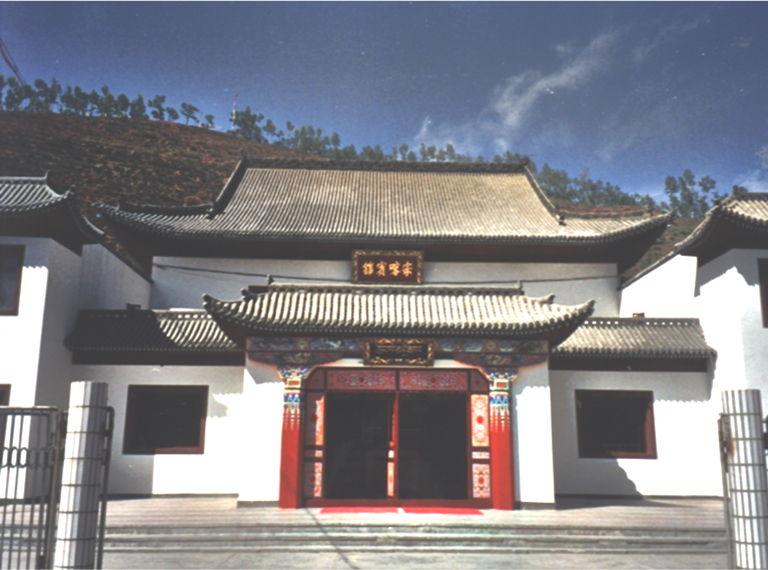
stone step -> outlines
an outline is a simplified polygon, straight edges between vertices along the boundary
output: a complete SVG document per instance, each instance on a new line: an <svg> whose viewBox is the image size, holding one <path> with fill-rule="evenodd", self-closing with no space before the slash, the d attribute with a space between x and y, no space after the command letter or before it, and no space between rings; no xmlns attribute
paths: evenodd
<svg viewBox="0 0 768 570"><path fill-rule="evenodd" d="M460 537L519 537L533 535L550 535L567 536L645 538L695 537L713 540L725 540L725 530L706 528L595 527L547 526L445 524L350 524L327 522L320 524L309 524L302 521L295 524L241 524L204 526L200 525L107 525L106 536L156 535L215 536L243 536L288 538L294 536L306 537L343 536L351 535L368 537L388 535L430 537L445 535Z"/></svg>
<svg viewBox="0 0 768 570"><path fill-rule="evenodd" d="M715 531L685 531L679 528L667 536L662 533L642 534L636 529L560 529L547 531L542 529L516 529L505 532L485 532L475 529L473 533L461 528L430 528L428 533L419 528L395 529L345 527L341 529L315 528L311 533L304 529L281 529L277 532L261 532L257 529L248 529L245 533L241 527L209 529L207 533L197 527L192 533L185 533L176 528L171 532L141 532L142 528L126 533L118 533L112 528L106 534L105 551L180 551L213 552L234 550L243 551L275 551L288 549L299 552L322 552L344 549L357 551L403 550L469 552L495 551L622 552L703 552L722 553L726 550L725 534Z"/></svg>

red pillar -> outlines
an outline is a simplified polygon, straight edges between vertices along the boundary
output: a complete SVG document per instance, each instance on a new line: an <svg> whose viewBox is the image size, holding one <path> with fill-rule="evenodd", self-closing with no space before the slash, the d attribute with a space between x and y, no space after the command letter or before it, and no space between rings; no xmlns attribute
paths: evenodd
<svg viewBox="0 0 768 570"><path fill-rule="evenodd" d="M509 398L509 392L493 391L489 395L491 422L490 442L491 448L491 476L493 505L494 509L503 510L514 510L514 486L512 444Z"/></svg>
<svg viewBox="0 0 768 570"><path fill-rule="evenodd" d="M305 371L289 369L280 371L285 381L281 449L279 507L284 508L299 508L302 503L301 483L302 451L302 420L301 416L302 400L301 387Z"/></svg>

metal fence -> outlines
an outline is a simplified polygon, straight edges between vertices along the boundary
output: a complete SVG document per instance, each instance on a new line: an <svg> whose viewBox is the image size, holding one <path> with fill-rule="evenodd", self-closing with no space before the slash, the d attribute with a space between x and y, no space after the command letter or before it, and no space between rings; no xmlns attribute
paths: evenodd
<svg viewBox="0 0 768 570"><path fill-rule="evenodd" d="M724 500L729 549L728 568L768 568L768 487L762 419L761 396L759 390L729 390L722 393L723 412L719 420Z"/></svg>
<svg viewBox="0 0 768 570"><path fill-rule="evenodd" d="M53 565L58 509L66 434L67 412L56 407L43 407L21 408L0 406L0 442L2 449L0 468L0 503L2 507L0 522L0 568L49 568ZM104 428L107 440L102 453L100 484L99 527L96 559L101 567L106 508L106 489L111 441L113 414L110 407Z"/></svg>

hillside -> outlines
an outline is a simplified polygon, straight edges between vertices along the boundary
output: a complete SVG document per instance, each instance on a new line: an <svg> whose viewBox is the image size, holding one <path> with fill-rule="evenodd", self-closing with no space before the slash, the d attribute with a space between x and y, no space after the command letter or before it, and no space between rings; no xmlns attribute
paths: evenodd
<svg viewBox="0 0 768 570"><path fill-rule="evenodd" d="M164 205L192 205L209 202L221 189L242 155L255 158L268 157L296 157L295 153L286 149L249 141L227 134L170 122L84 117L47 113L0 112L0 175L41 176L48 170L50 185L59 192L72 187L84 205L88 218L94 219L93 210L89 206L98 201L116 205L121 194L131 202Z"/></svg>
<svg viewBox="0 0 768 570"><path fill-rule="evenodd" d="M209 202L218 194L240 158L297 157L291 150L245 140L228 134L170 122L84 117L48 113L0 112L0 175L40 176L48 172L50 185L59 192L72 187L80 200L86 215L97 224L101 225L92 205L98 201L116 205L122 195L130 202L163 205L195 205ZM697 220L677 220L640 262L624 274L625 278L636 273L666 253L696 226Z"/></svg>

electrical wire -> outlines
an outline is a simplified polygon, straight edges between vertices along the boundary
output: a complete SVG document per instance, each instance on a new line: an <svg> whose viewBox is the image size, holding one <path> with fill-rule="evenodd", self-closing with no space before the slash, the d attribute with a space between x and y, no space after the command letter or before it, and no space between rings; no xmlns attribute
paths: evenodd
<svg viewBox="0 0 768 570"><path fill-rule="evenodd" d="M349 283L349 279L306 277L291 275L284 275L209 269L186 266L166 264L155 264L154 267L161 269L172 269L202 273L208 273L249 277L269 278L285 280L295 280L321 282L332 282ZM559 282L570 282L590 280L610 279L615 276L603 275L601 276L594 276L572 277L537 279L520 279L498 280L431 282L427 285L480 285L501 284L536 283ZM618 279L618 275L614 277Z"/></svg>

